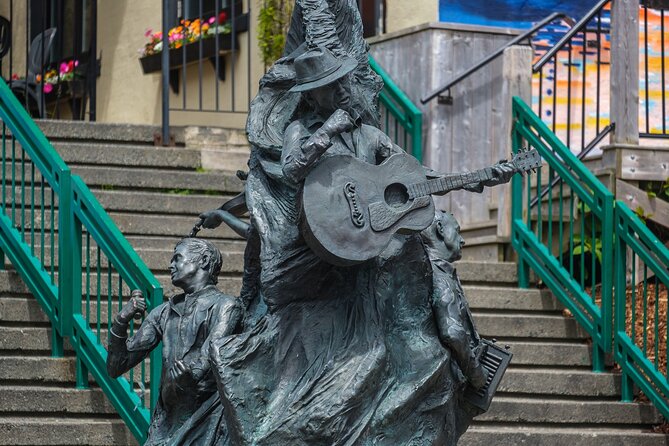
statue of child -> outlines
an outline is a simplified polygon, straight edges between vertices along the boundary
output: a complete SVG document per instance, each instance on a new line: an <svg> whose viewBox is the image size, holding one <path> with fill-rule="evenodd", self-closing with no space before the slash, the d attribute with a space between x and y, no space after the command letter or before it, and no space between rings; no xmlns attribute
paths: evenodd
<svg viewBox="0 0 669 446"><path fill-rule="evenodd" d="M463 375L474 388L480 388L485 384L487 376L485 370L479 362L479 353L481 346L481 340L475 328L466 298L455 268L451 263L460 259L465 242L460 233L460 226L451 214L441 211L437 211L433 223L421 233L422 240L431 263L433 272L433 282L432 307L441 342L452 351L454 357Z"/></svg>
<svg viewBox="0 0 669 446"><path fill-rule="evenodd" d="M242 323L243 309L238 299L222 293L215 287L222 263L221 252L211 243L199 238L185 238L176 245L170 266L172 284L185 291L173 297L150 312L133 337L127 338L128 326L137 313L141 315L146 311L146 303L141 293L133 292L133 296L117 315L111 328L107 368L110 376L118 377L137 365L162 341L163 356L160 396L150 426L146 446L168 444L191 445L213 445L226 443L227 431L223 417L223 408L209 363L209 348L211 340L238 333Z"/></svg>

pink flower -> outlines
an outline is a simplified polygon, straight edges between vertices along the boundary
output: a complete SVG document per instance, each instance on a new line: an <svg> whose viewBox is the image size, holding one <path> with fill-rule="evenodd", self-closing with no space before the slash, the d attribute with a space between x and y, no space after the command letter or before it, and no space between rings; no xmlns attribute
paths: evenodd
<svg viewBox="0 0 669 446"><path fill-rule="evenodd" d="M61 74L69 72L68 71L68 65L66 62L62 62L59 67L59 71Z"/></svg>
<svg viewBox="0 0 669 446"><path fill-rule="evenodd" d="M151 36L152 32L153 32L152 29L148 28L147 27L147 31L146 29L144 36L145 34L145 37L147 37Z"/></svg>
<svg viewBox="0 0 669 446"><path fill-rule="evenodd" d="M79 62L78 60L74 60L74 67L78 67L79 66Z"/></svg>
<svg viewBox="0 0 669 446"><path fill-rule="evenodd" d="M216 18L217 17L213 16L209 18L208 21L209 24L213 24L216 20Z"/></svg>
<svg viewBox="0 0 669 446"><path fill-rule="evenodd" d="M49 83L45 83L43 87L43 89L44 93L48 94L49 93L53 90L53 85Z"/></svg>

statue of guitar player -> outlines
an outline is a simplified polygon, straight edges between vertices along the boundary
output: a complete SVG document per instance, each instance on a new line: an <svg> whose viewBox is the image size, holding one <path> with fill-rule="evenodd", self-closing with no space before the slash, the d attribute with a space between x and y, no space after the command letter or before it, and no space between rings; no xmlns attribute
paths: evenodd
<svg viewBox="0 0 669 446"><path fill-rule="evenodd" d="M252 149L245 187L245 200L250 219L247 224L222 208L201 214L203 228L213 228L225 222L250 241L245 260L245 289L256 292L247 302L263 301L267 313L246 322L244 332L211 341L210 358L225 410L225 421L233 445L372 445L454 445L469 423L456 415L461 399L461 386L453 366L452 349L442 342L432 308L432 266L418 231L394 236L380 255L352 265L334 264L312 249L305 236L302 193L311 173L328 159L342 155L373 167L404 152L374 125L375 100L378 90L369 69L356 0L297 0L288 40L291 50L269 70L252 105L247 126ZM507 181L516 170L505 162L491 168L485 180L462 185L472 191ZM425 168L423 178L442 176Z"/></svg>

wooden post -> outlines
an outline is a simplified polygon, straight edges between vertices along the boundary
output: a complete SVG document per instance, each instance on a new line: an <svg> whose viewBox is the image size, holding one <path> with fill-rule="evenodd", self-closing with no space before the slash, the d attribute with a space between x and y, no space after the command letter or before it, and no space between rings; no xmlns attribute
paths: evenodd
<svg viewBox="0 0 669 446"><path fill-rule="evenodd" d="M512 119L512 98L517 95L527 103L531 104L532 61L534 54L530 46L515 45L505 50L503 56L503 77L500 131L493 145L493 150L497 150L498 159L511 159L512 155L511 133L513 124ZM498 202L497 227L497 236L504 239L511 239L511 188L509 184L495 187L496 198Z"/></svg>
<svg viewBox="0 0 669 446"><path fill-rule="evenodd" d="M639 0L616 0L611 2L611 33L610 110L611 122L615 123L616 127L611 139L612 145L621 144L639 144L639 138L639 12Z"/></svg>

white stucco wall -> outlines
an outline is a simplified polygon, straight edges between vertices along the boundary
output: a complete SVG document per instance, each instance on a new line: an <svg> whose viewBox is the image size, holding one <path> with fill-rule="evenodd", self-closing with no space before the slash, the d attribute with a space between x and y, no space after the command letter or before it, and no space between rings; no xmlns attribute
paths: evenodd
<svg viewBox="0 0 669 446"><path fill-rule="evenodd" d="M425 23L438 21L439 13L438 0L386 0L386 32L389 33Z"/></svg>

